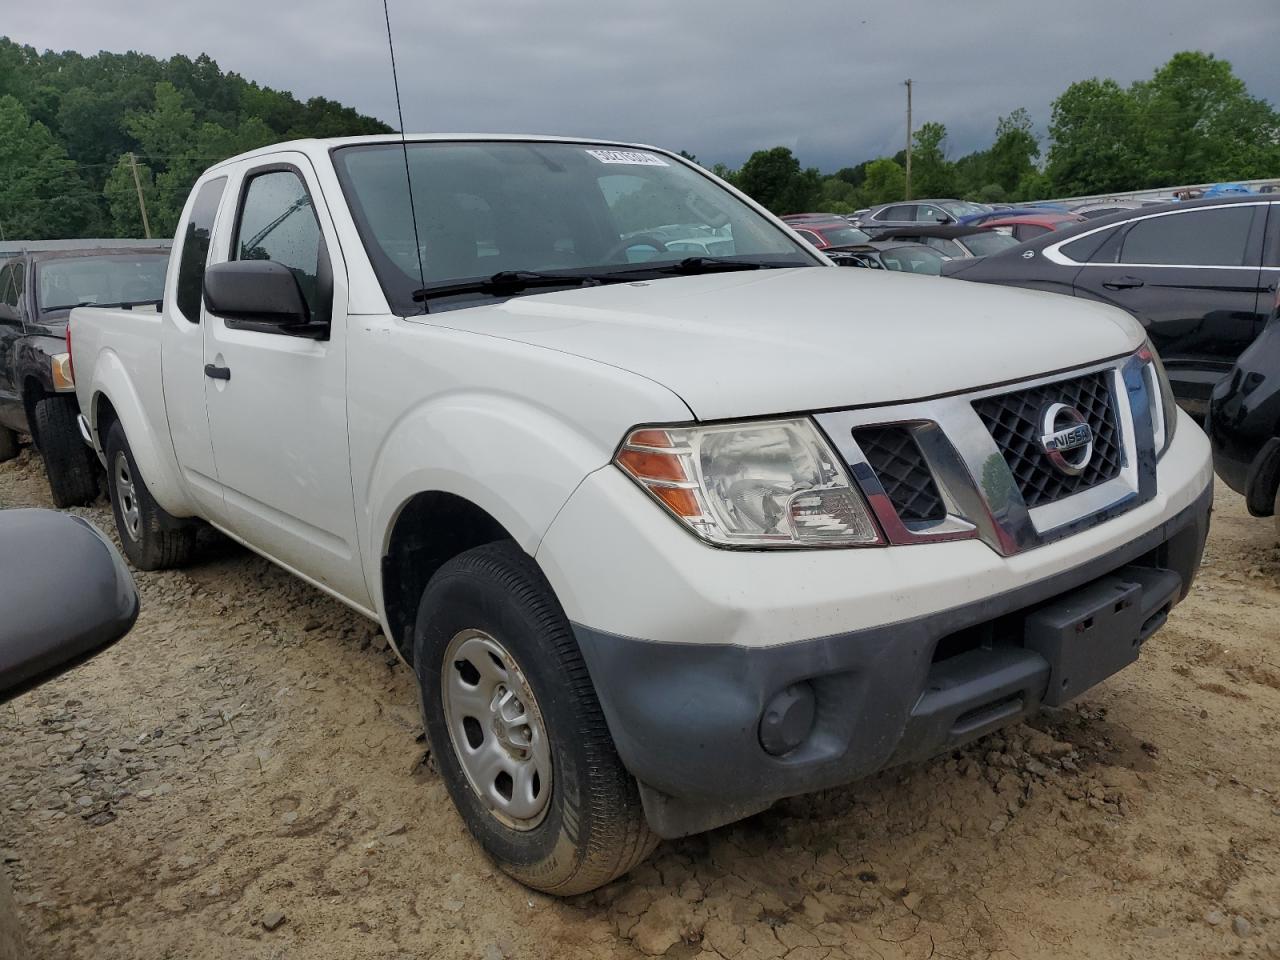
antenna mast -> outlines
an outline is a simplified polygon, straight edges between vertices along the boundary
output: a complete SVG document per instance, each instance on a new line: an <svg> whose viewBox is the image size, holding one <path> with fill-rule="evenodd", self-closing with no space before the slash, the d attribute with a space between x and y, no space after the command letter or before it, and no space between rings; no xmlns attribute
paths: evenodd
<svg viewBox="0 0 1280 960"><path fill-rule="evenodd" d="M383 0L384 12L393 79L404 161L405 172L413 230L415 250L419 269L420 288L425 288L425 272L422 259L422 253L414 200L401 100L388 5L388 0ZM423 305L423 312L429 312L425 299Z"/></svg>

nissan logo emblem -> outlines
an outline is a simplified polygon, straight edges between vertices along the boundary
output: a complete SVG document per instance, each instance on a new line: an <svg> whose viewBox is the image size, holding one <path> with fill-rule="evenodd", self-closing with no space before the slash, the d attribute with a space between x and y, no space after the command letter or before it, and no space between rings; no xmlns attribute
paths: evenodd
<svg viewBox="0 0 1280 960"><path fill-rule="evenodd" d="M1093 453L1093 431L1083 415L1075 408L1063 403L1053 403L1046 407L1041 418L1041 447L1053 466L1062 473L1072 476L1080 475L1090 463Z"/></svg>

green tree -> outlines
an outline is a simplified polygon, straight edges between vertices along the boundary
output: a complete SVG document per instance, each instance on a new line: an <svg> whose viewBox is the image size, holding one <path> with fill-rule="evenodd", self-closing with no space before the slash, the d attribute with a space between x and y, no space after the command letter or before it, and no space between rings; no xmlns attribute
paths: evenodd
<svg viewBox="0 0 1280 960"><path fill-rule="evenodd" d="M913 135L912 170L912 194L917 197L947 197L953 195L957 186L954 166L948 162L945 155L946 127L942 123L929 122L922 125Z"/></svg>
<svg viewBox="0 0 1280 960"><path fill-rule="evenodd" d="M1000 117L997 124L994 142L988 152L986 174L990 181L1000 185L1006 195L1016 195L1019 185L1024 179L1036 172L1035 161L1040 152L1038 140L1032 130L1033 125L1026 109L1019 107L1006 117Z"/></svg>
<svg viewBox="0 0 1280 960"><path fill-rule="evenodd" d="M1147 172L1136 169L1140 146L1136 111L1130 97L1114 80L1094 78L1072 84L1054 101L1049 129L1051 140L1046 171L1052 185L1049 191L1061 196L1084 195L1124 190L1148 178Z"/></svg>
<svg viewBox="0 0 1280 960"><path fill-rule="evenodd" d="M823 178L815 206L819 211L841 214L849 214L859 207L860 195L859 191L842 179L836 176Z"/></svg>
<svg viewBox="0 0 1280 960"><path fill-rule="evenodd" d="M1156 184L1252 178L1276 173L1276 160L1280 158L1280 118L1266 102L1250 96L1243 81L1236 77L1229 62L1201 52L1176 53L1149 81L1134 83L1130 93L1141 122L1145 181Z"/></svg>
<svg viewBox="0 0 1280 960"><path fill-rule="evenodd" d="M781 146L753 153L736 175L734 184L754 199L774 212L782 214L811 210L821 191L822 177L816 168L802 169L798 160L789 148Z"/></svg>
<svg viewBox="0 0 1280 960"><path fill-rule="evenodd" d="M99 213L93 194L77 174L74 164L46 126L32 120L20 102L11 95L0 98L0 225L8 238L80 237L91 234L98 223Z"/></svg>
<svg viewBox="0 0 1280 960"><path fill-rule="evenodd" d="M905 169L891 158L883 157L867 163L865 180L863 187L863 196L867 203L872 205L903 199L905 195Z"/></svg>

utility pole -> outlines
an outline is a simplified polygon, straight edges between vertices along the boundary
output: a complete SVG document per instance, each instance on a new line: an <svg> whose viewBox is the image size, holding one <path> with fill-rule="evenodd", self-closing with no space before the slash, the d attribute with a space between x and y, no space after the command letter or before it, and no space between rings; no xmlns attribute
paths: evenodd
<svg viewBox="0 0 1280 960"><path fill-rule="evenodd" d="M151 240L151 234L144 196L140 180L135 154L131 151L128 156L131 163L132 173L136 188L145 237Z"/></svg>
<svg viewBox="0 0 1280 960"><path fill-rule="evenodd" d="M906 119L907 123L905 177L905 199L910 200L912 196L912 142L913 138L912 119L912 88L913 82L909 77L905 82L907 94Z"/></svg>

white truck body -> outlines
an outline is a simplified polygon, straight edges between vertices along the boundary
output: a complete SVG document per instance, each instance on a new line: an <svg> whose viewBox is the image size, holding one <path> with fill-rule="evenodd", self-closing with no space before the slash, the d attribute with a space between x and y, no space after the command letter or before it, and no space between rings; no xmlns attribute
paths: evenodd
<svg viewBox="0 0 1280 960"><path fill-rule="evenodd" d="M1116 309L1047 294L831 266L780 222L725 184L715 188L792 239L812 266L671 276L500 297L409 316L390 302L332 159L336 150L386 139L282 144L218 164L197 182L174 244L163 313L77 309L70 324L77 390L87 437L105 461L108 427L120 423L146 489L170 517L200 519L378 621L405 658L411 660L419 583L398 566L405 523L430 523L414 505L461 503L482 512L538 566L577 636L623 763L639 783L648 822L663 836L692 832L759 809L780 796L831 784L992 729L1045 703L1052 662L1028 668L1025 699L973 727L959 720L906 746L926 695L938 689L938 636L1040 604L1159 550L1189 528L1161 616L1189 587L1205 532L1212 475L1207 441L1195 424L1163 404L1141 326ZM630 430L650 425L698 424L793 417L817 425L859 486L886 544L850 549L726 549L701 539L663 510L615 461ZM291 170L306 184L331 264L332 313L324 340L230 323L201 304L194 318L180 309L187 227L204 186L222 183L202 270L235 259L237 210L248 180L264 171ZM1096 488L1032 507L1010 493L1011 475L974 411L980 399L1093 375L1113 391L1117 472ZM937 525L899 523L848 431L904 423L925 443L938 424L958 453L927 453L948 516ZM755 733L776 686L811 683L818 692L818 731L835 703L863 700L879 725L865 744L850 733L830 757L819 735L778 759ZM687 704L692 693L657 666L652 681L635 673L669 657L682 677L704 669L713 689L706 719ZM851 685L825 706L823 668L865 641L875 649L840 673ZM578 144L549 138L412 137L410 146L454 142ZM736 688L734 657L750 651L778 659ZM709 753L681 754L670 739L704 722ZM671 166L686 162L654 148L597 143ZM634 656L609 647L618 637L640 643Z"/></svg>

